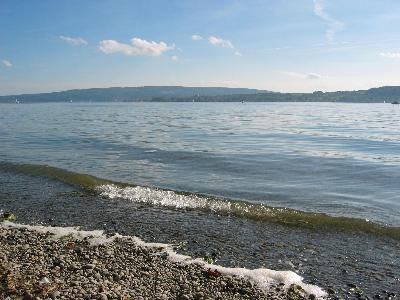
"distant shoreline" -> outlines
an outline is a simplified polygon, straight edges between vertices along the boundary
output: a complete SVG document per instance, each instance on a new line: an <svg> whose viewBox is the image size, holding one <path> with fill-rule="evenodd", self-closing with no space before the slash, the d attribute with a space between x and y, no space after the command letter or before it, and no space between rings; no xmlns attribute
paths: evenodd
<svg viewBox="0 0 400 300"><path fill-rule="evenodd" d="M41 101L29 102L19 101L18 103L10 101L8 102L4 102L0 101L0 105L4 104L12 105L17 104L60 104L64 103L67 104L79 103L108 104L117 103L121 104L126 103L126 104L131 103L237 103L241 104L250 103L285 103L289 104L302 103L308 103L312 104L313 103L317 104L326 103L349 104L387 104L394 105L389 102L366 102L334 101L242 101L227 101L229 100L221 101L192 101L180 100L176 100L154 100L132 101L97 101L77 100L72 102L60 101Z"/></svg>
<svg viewBox="0 0 400 300"><path fill-rule="evenodd" d="M75 90L47 93L14 95L0 96L0 103L38 103L73 102L328 102L351 103L388 103L400 101L400 86L390 86L354 91L348 91L326 92L318 91L311 93L281 93L262 90L241 88L202 87L152 86L150 87L127 87L99 88Z"/></svg>

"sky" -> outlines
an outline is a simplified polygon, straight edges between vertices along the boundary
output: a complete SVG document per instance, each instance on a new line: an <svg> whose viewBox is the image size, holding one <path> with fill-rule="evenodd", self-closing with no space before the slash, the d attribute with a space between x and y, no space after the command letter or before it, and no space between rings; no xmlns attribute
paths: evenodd
<svg viewBox="0 0 400 300"><path fill-rule="evenodd" d="M122 86L167 85L244 87L283 92L308 92L317 91L356 90L387 85L400 85L400 0L392 0L178 0L64 0L0 0L0 95L56 91L79 88Z"/></svg>

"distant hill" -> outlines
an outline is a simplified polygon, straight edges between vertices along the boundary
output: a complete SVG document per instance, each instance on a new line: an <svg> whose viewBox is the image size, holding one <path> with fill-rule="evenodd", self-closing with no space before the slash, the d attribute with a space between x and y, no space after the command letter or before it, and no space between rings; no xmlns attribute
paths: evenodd
<svg viewBox="0 0 400 300"><path fill-rule="evenodd" d="M162 97L152 99L152 101L157 101L164 102L168 101L172 102L187 102L195 100L197 102L238 102L242 101L249 102L332 102L355 103L371 103L388 102L388 103L396 101L400 102L400 87L396 86L386 86L388 87L373 88L368 90L350 91L324 92L318 91L311 93L280 93L274 92L250 94L246 95L242 94L230 95L200 96L193 99L193 97L168 98Z"/></svg>
<svg viewBox="0 0 400 300"><path fill-rule="evenodd" d="M43 102L60 102L79 101L86 102L90 101L97 102L122 102L149 101L155 98L171 98L209 96L216 96L240 94L246 95L264 92L269 92L255 89L239 88L211 87L193 87L171 86L145 86L143 87L121 87L101 88L79 89L57 92L34 94L11 95L7 96L0 96L0 102L14 102L17 100L24 103Z"/></svg>
<svg viewBox="0 0 400 300"><path fill-rule="evenodd" d="M238 102L242 101L249 102L332 102L365 103L393 102L396 101L400 102L400 86L384 86L386 87L373 88L368 90L350 91L326 92L317 91L312 93L277 93L273 92L263 93L257 93L245 95L244 94L226 95L200 96L195 98L191 97L182 97L178 98L172 97L168 98L164 97L155 97L150 101L161 101L188 102L194 100L198 102Z"/></svg>
<svg viewBox="0 0 400 300"><path fill-rule="evenodd" d="M400 86L389 86L356 91L319 92L321 91L310 93L280 93L254 89L238 88L210 87L192 87L170 86L145 86L143 87L123 87L80 89L49 93L0 96L0 102L6 102L13 103L17 99L22 103L59 102L135 102L140 101L163 102L238 102L242 101L251 102L337 102L360 103L389 102L400 101Z"/></svg>

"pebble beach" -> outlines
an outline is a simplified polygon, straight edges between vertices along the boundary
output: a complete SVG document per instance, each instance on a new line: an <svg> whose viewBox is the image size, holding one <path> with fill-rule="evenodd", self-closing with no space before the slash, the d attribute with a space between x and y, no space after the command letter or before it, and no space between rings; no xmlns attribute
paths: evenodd
<svg viewBox="0 0 400 300"><path fill-rule="evenodd" d="M297 284L286 285L278 282L270 283L268 289L262 288L247 278L240 276L222 274L219 269L202 263L185 263L172 259L162 246L156 244L150 245L141 245L132 237L103 237L97 233L94 238L89 233L75 234L65 232L56 234L50 230L36 231L23 226L13 226L3 223L0 227L0 299L120 299L131 300L154 299L257 299L315 299L316 295L307 293Z"/></svg>

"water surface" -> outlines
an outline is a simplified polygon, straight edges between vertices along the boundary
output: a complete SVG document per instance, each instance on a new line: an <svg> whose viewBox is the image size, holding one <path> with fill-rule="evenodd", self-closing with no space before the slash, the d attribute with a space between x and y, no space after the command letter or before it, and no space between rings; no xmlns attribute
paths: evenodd
<svg viewBox="0 0 400 300"><path fill-rule="evenodd" d="M313 212L321 212L336 216L344 216L365 219L392 226L400 227L400 108L387 104L282 103L67 103L26 105L6 104L0 105L0 161L35 164L44 164L122 182L212 195L261 203L269 206L284 207Z"/></svg>

